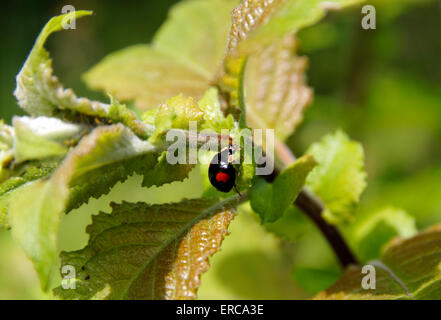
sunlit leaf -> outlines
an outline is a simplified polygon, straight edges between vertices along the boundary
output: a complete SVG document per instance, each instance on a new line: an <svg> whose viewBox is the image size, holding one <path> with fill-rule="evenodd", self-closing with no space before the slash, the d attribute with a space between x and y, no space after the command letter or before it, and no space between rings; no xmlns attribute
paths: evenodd
<svg viewBox="0 0 441 320"><path fill-rule="evenodd" d="M314 144L310 147L306 153L312 155L318 164L308 177L306 183L324 203L326 207L324 217L330 222L336 224L344 223L352 220L355 206L358 201L361 194L366 186L366 173L364 170L364 153L361 144L350 140L342 131L337 131L336 133L325 136L321 141Z"/></svg>
<svg viewBox="0 0 441 320"><path fill-rule="evenodd" d="M257 178L250 192L250 200L253 210L259 214L263 222L273 222L282 217L285 211L294 201L302 189L309 173L314 167L316 164L312 156L304 156L280 173L273 183L268 183L262 178Z"/></svg>
<svg viewBox="0 0 441 320"><path fill-rule="evenodd" d="M6 124L5 125L1 119L0 121L0 150L5 151L12 148L14 133L14 131L12 127Z"/></svg>
<svg viewBox="0 0 441 320"><path fill-rule="evenodd" d="M198 104L200 109L204 111L204 121L201 126L202 129L206 129L215 131L221 133L222 129L227 129L231 130L235 128L234 121L231 115L225 117L222 111L218 94L218 90L215 88L211 88L204 94L203 98L199 100Z"/></svg>
<svg viewBox="0 0 441 320"><path fill-rule="evenodd" d="M87 127L75 124L64 122L56 118L42 117L33 118L27 117L13 117L13 123L15 132L13 148L14 148L14 159L16 163L28 160L32 160L41 159L54 156L60 156L66 154L68 147L65 142L71 141L74 139L78 139Z"/></svg>
<svg viewBox="0 0 441 320"><path fill-rule="evenodd" d="M231 18L231 12L238 0L193 0L179 3L172 8L168 19L157 33L151 45L137 45L112 54L107 57L85 74L85 81L93 89L104 90L113 94L119 99L125 101L134 101L137 107L144 110L152 108L172 97L181 94L199 99L210 86L210 82L214 77L221 64L225 50Z"/></svg>
<svg viewBox="0 0 441 320"><path fill-rule="evenodd" d="M228 41L227 52L224 62L224 67L218 79L218 83L224 94L229 98L231 113L244 113L241 103L247 106L246 114L247 124L254 128L274 128L279 139L286 139L294 130L296 126L301 120L303 111L312 102L312 91L305 84L304 74L306 67L306 58L295 57L296 42L293 36L299 30L316 23L324 16L326 11L330 9L340 9L346 6L360 2L362 0L341 0L329 1L317 0L311 1L285 0L244 0L233 12L233 19ZM243 79L239 70L245 66L245 78ZM234 68L230 66L240 64ZM245 97L242 103L241 96Z"/></svg>
<svg viewBox="0 0 441 320"><path fill-rule="evenodd" d="M18 166L13 170L11 170L10 175L7 179L0 184L0 227L4 226L9 227L7 220L9 201L13 193L20 193L26 184L44 177L51 173L59 164L60 160L56 159L48 159L43 161L34 161Z"/></svg>
<svg viewBox="0 0 441 320"><path fill-rule="evenodd" d="M3 121L0 121L0 183L4 181L9 176L9 172L8 167L13 159L13 141L15 133L12 127L3 123Z"/></svg>
<svg viewBox="0 0 441 320"><path fill-rule="evenodd" d="M17 86L14 93L21 108L33 116L54 116L78 122L94 123L94 121L115 122L120 122L128 126L136 133L141 136L146 135L149 129L146 125L136 119L135 113L129 110L112 99L111 104L106 104L99 102L77 97L71 89L64 89L63 85L59 82L57 77L53 75L52 64L49 54L45 49L44 45L47 39L52 33L63 29L63 22L66 19L79 18L93 13L90 11L79 10L64 15L60 15L53 18L46 24L36 41L27 59L17 77Z"/></svg>
<svg viewBox="0 0 441 320"><path fill-rule="evenodd" d="M292 204L284 213L283 216L274 222L269 222L263 223L263 225L267 231L286 241L291 242L295 242L301 239L306 233L310 231L313 226L311 222L304 212L303 212Z"/></svg>
<svg viewBox="0 0 441 320"><path fill-rule="evenodd" d="M90 235L89 244L82 250L62 254L62 265L72 265L77 270L74 290L65 290L61 287L55 288L55 295L67 299L194 299L200 283L200 275L209 269L208 258L218 251L221 243L227 232L227 228L234 215L233 207L237 205L238 197L236 196L215 204L209 200L185 200L179 203L150 206L144 203L124 203L120 205L114 204L112 214L101 213L93 218L93 223L86 229Z"/></svg>
<svg viewBox="0 0 441 320"><path fill-rule="evenodd" d="M281 241L271 234L265 231L256 215L249 212L249 203L245 203L238 208L238 215L231 224L229 230L231 234L225 238L220 251L210 259L211 267L206 273L202 275L201 286L198 292L198 298L203 299L241 300L290 299L296 299L305 297L291 279L291 264L287 262L286 251L281 250L283 247Z"/></svg>
<svg viewBox="0 0 441 320"><path fill-rule="evenodd" d="M246 97L245 101L247 108L247 123L250 127L257 128L274 128L277 139L284 140L293 132L297 125L301 122L305 108L312 102L313 92L306 84L305 74L307 65L307 61L306 57L299 57L295 55L296 45L296 41L293 37L289 36L283 39L276 41L266 49L249 57L247 63L245 78L245 87Z"/></svg>
<svg viewBox="0 0 441 320"><path fill-rule="evenodd" d="M411 238L405 239L397 239L390 242L383 253L380 259L367 263L375 267L375 289L362 289L362 279L372 273L366 271L362 273L361 267L349 266L343 276L337 283L315 297L315 299L329 299L333 300L352 299L438 299L441 291L440 271L439 269L441 253L441 227L437 225ZM371 284L367 279L365 284Z"/></svg>
<svg viewBox="0 0 441 320"><path fill-rule="evenodd" d="M311 0L307 1L299 0L244 0L233 14L233 27L230 35L229 48L234 54L247 55L260 50L266 47L275 41L283 38L287 35L295 33L301 29L312 25L316 23L325 16L326 12L330 10L338 10L351 5L363 2L363 0Z"/></svg>

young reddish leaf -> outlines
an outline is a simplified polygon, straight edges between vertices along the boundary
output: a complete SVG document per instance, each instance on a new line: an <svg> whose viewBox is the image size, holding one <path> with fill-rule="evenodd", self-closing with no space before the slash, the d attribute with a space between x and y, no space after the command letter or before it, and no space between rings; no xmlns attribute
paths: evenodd
<svg viewBox="0 0 441 320"><path fill-rule="evenodd" d="M312 102L312 90L306 86L304 76L306 65L306 58L300 58L295 56L296 47L293 35L301 29L317 23L329 9L340 9L344 7L362 1L360 0L336 0L332 1L314 0L305 1L293 0L243 0L233 12L233 19L223 66L218 78L218 84L230 104L229 111L234 114L241 113L240 119L245 117L245 107L247 124L254 128L274 128L279 139L284 140L293 132L297 124L301 121L303 111ZM237 71L245 68L245 73ZM241 97L245 97L242 102Z"/></svg>
<svg viewBox="0 0 441 320"><path fill-rule="evenodd" d="M73 265L76 270L75 289L63 289L61 286L55 289L55 295L65 299L194 299L200 284L200 275L209 269L208 258L218 251L222 241L227 232L227 228L234 215L234 208L238 203L239 197L235 196L217 203L207 199L184 200L180 203L156 205L151 206L144 203L131 203L113 204L112 214L101 213L93 218L93 223L86 229L90 236L89 244L83 249L75 252L61 253L62 265Z"/></svg>

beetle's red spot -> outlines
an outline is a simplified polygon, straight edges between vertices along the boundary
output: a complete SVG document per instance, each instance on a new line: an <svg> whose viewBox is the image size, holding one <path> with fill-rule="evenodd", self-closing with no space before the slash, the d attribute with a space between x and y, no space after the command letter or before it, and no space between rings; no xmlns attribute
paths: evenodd
<svg viewBox="0 0 441 320"><path fill-rule="evenodd" d="M223 172L218 172L216 175L216 180L219 182L227 183L227 182L230 178L231 177L227 174Z"/></svg>

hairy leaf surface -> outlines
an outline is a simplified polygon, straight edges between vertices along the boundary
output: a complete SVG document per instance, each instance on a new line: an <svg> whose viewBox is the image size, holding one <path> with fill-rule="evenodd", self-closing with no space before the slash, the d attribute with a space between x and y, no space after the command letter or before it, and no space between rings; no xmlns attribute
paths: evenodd
<svg viewBox="0 0 441 320"><path fill-rule="evenodd" d="M145 136L149 129L146 125L136 119L135 113L112 99L111 104L106 104L99 102L77 97L71 89L64 89L63 85L59 82L57 77L53 75L52 64L49 54L45 49L44 45L47 39L52 33L63 29L63 22L73 18L79 18L93 13L90 11L79 10L67 14L56 16L49 21L42 30L16 79L17 83L16 89L14 93L20 106L32 116L54 116L76 122L94 123L94 121L109 123L115 123L120 122L131 128L135 133L141 136Z"/></svg>
<svg viewBox="0 0 441 320"><path fill-rule="evenodd" d="M230 33L228 48L231 54L247 55L260 50L266 47L275 41L283 38L287 35L296 33L301 29L312 25L316 23L325 16L326 12L330 10L336 10L364 1L362 0L310 0L306 1L300 0L244 0L238 8L236 8L233 14L233 26Z"/></svg>
<svg viewBox="0 0 441 320"><path fill-rule="evenodd" d="M63 156L68 150L68 144L81 137L82 134L88 127L84 125L69 123L63 121L56 118L44 117L30 118L31 117L14 117L13 122L15 134L13 147L14 159L15 163L19 163L28 160L36 160L56 156Z"/></svg>
<svg viewBox="0 0 441 320"><path fill-rule="evenodd" d="M151 206L144 203L131 203L113 204L112 214L101 213L93 218L93 223L86 229L90 236L89 244L83 249L75 252L62 253L62 265L72 265L77 269L76 290L65 290L61 287L55 288L55 295L65 299L194 299L200 283L200 275L209 269L208 258L218 251L221 243L227 232L227 228L234 215L234 207L239 202L236 196L218 203L205 199L185 200L179 203L156 205Z"/></svg>
<svg viewBox="0 0 441 320"><path fill-rule="evenodd" d="M168 19L157 33L151 45L136 45L110 55L89 71L85 76L86 83L93 89L104 90L113 94L119 99L125 101L134 101L137 107L144 110L152 108L174 96L182 94L196 98L201 98L206 90L210 87L210 82L214 77L221 64L225 50L231 18L231 11L239 1L233 0L193 0L179 3L172 8Z"/></svg>
<svg viewBox="0 0 441 320"><path fill-rule="evenodd" d="M415 235L417 231L415 220L413 217L403 210L395 207L388 206L372 212L357 213L356 220L343 231L353 246L356 253L361 261L367 261L373 259L378 258L384 245L390 240L395 237L409 237Z"/></svg>

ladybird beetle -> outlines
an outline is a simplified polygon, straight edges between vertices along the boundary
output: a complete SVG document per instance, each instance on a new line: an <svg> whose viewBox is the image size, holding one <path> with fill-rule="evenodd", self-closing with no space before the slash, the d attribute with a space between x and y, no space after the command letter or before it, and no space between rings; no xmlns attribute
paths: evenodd
<svg viewBox="0 0 441 320"><path fill-rule="evenodd" d="M236 177L236 170L232 164L233 158L233 154L235 150L234 146L231 145L222 151L214 156L210 163L208 173L211 184L218 190L226 193L230 191L233 187L236 187L235 183Z"/></svg>

